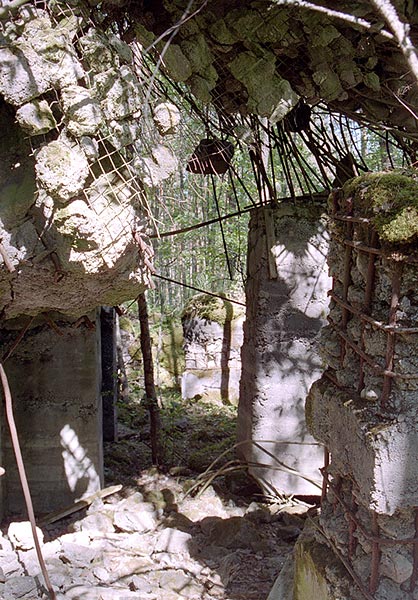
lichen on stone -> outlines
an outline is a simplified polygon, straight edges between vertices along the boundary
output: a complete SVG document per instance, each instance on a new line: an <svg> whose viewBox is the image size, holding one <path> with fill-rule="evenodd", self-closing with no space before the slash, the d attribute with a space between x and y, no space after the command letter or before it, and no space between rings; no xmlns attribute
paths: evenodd
<svg viewBox="0 0 418 600"><path fill-rule="evenodd" d="M416 171L397 171L365 174L350 181L343 188L344 198L353 197L358 211L370 217L382 243L393 245L411 245L418 240L418 183Z"/></svg>

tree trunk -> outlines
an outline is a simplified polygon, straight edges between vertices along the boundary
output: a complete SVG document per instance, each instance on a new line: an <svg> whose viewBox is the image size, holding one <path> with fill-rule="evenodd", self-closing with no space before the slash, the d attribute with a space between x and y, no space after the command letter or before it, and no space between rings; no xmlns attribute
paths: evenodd
<svg viewBox="0 0 418 600"><path fill-rule="evenodd" d="M138 303L138 313L140 324L140 341L143 360L145 391L145 399L150 417L150 431L152 459L153 464L158 466L160 461L160 419L158 403L154 379L154 373L150 332L146 298L144 292L138 296L137 305Z"/></svg>

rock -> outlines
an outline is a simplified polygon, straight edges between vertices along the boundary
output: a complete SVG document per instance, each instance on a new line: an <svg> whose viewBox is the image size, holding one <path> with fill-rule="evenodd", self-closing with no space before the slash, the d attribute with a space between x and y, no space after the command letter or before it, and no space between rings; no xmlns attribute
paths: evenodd
<svg viewBox="0 0 418 600"><path fill-rule="evenodd" d="M104 94L105 98L102 103L102 108L107 118L119 120L131 117L134 115L138 116L142 106L142 98L140 85L137 77L131 68L124 64L120 69L113 71L106 85L107 89Z"/></svg>
<svg viewBox="0 0 418 600"><path fill-rule="evenodd" d="M39 181L48 193L61 202L67 201L81 192L89 172L88 163L86 157L78 145L71 146L66 142L58 140L49 143L42 147L36 154L36 163L35 170Z"/></svg>
<svg viewBox="0 0 418 600"><path fill-rule="evenodd" d="M115 527L122 531L131 533L136 532L144 532L153 530L158 524L153 512L145 511L137 512L133 512L130 510L123 510L125 509L115 511L113 522Z"/></svg>
<svg viewBox="0 0 418 600"><path fill-rule="evenodd" d="M165 528L158 536L155 546L155 552L166 552L182 554L189 554L190 550L190 543L193 537L188 533L170 528Z"/></svg>
<svg viewBox="0 0 418 600"><path fill-rule="evenodd" d="M20 574L23 572L22 566L19 562L17 554L13 550L11 544L7 540L1 539L0 542L0 562L4 575L7 577Z"/></svg>
<svg viewBox="0 0 418 600"><path fill-rule="evenodd" d="M149 557L139 556L125 555L121 552L115 553L114 550L112 554L104 554L101 566L108 571L109 575L108 584L119 582L126 577L130 577L136 573L141 573L150 571L153 567L153 562Z"/></svg>
<svg viewBox="0 0 418 600"><path fill-rule="evenodd" d="M50 107L45 100L33 100L33 101L25 104L16 111L16 119L23 129L30 135L39 135L44 134L53 129L57 126L54 116Z"/></svg>
<svg viewBox="0 0 418 600"><path fill-rule="evenodd" d="M80 521L77 525L81 531L92 531L109 532L113 532L114 530L113 520L112 517L104 513L96 512L89 515Z"/></svg>
<svg viewBox="0 0 418 600"><path fill-rule="evenodd" d="M12 545L15 549L30 550L34 548L34 542L31 524L28 520L21 522L14 522L9 525L8 532L8 536ZM42 546L44 537L44 534L40 528L36 527L37 534L40 545Z"/></svg>
<svg viewBox="0 0 418 600"><path fill-rule="evenodd" d="M215 523L212 528L210 533L209 540L211 544L228 548L251 548L253 543L261 541L259 534L253 525L242 517L230 517L232 518L222 520Z"/></svg>
<svg viewBox="0 0 418 600"><path fill-rule="evenodd" d="M129 589L132 591L137 591L143 594L149 594L153 591L153 587L145 578L138 575L134 575L131 580L129 584Z"/></svg>
<svg viewBox="0 0 418 600"><path fill-rule="evenodd" d="M201 587L196 584L193 579L180 570L170 570L162 573L160 579L160 586L165 589L174 591L178 593L183 597L190 598L197 598L201 596Z"/></svg>
<svg viewBox="0 0 418 600"><path fill-rule="evenodd" d="M71 565L65 564L59 559L52 559L47 562L47 567L50 580L53 587L57 589L61 589L72 579L73 575L73 569Z"/></svg>
<svg viewBox="0 0 418 600"><path fill-rule="evenodd" d="M136 157L135 165L140 171L144 184L150 188L158 186L161 182L169 177L178 167L178 163L177 159L170 149L162 145L158 145L152 149L151 156L145 157Z"/></svg>
<svg viewBox="0 0 418 600"><path fill-rule="evenodd" d="M171 103L165 102L166 103L161 103L156 106L153 112L154 121L160 133L164 135L175 133L177 127L180 122L180 118L181 118L179 109Z"/></svg>
<svg viewBox="0 0 418 600"><path fill-rule="evenodd" d="M381 568L380 570L381 574L400 584L408 580L412 573L413 567L411 559L403 553L399 552L394 549L385 549L382 555L381 562Z"/></svg>
<svg viewBox="0 0 418 600"><path fill-rule="evenodd" d="M18 48L0 48L0 92L6 101L16 106L23 104L46 92L48 88L48 82L43 79L43 77L35 78L32 75L31 69L25 56Z"/></svg>
<svg viewBox="0 0 418 600"><path fill-rule="evenodd" d="M99 550L89 547L89 538L80 534L69 534L62 537L62 548L60 558L65 562L71 563L74 566L86 567L96 558ZM71 539L77 540L75 542L66 540L71 536Z"/></svg>
<svg viewBox="0 0 418 600"><path fill-rule="evenodd" d="M21 576L17 577L13 577L8 579L4 585L2 600L14 600L24 598L32 600L38 587L38 582L34 577L28 576Z"/></svg>
<svg viewBox="0 0 418 600"><path fill-rule="evenodd" d="M62 98L67 127L70 132L77 137L92 135L96 134L103 119L101 108L99 103L90 90L80 86L73 85L62 89Z"/></svg>

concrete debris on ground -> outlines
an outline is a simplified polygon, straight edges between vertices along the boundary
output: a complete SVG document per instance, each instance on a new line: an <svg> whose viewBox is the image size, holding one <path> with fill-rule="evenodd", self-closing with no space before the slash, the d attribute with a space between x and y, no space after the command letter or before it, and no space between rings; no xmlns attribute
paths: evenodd
<svg viewBox="0 0 418 600"><path fill-rule="evenodd" d="M59 600L127 600L131 598L147 600L179 600L183 598L213 600L261 600L266 598L286 559L292 552L294 542L303 526L306 506L263 505L254 502L247 506L238 506L231 500L223 501L211 486L197 497L186 496L179 481L167 475L143 475L142 492L125 488L117 495L95 500L88 508L62 521L43 527L39 538L52 585ZM30 540L30 522L12 523L0 533L0 597L5 600L48 598L34 547Z"/></svg>

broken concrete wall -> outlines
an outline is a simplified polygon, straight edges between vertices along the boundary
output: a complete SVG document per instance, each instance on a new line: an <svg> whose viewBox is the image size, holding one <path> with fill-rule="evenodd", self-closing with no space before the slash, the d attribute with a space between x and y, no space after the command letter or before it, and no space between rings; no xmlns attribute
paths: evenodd
<svg viewBox="0 0 418 600"><path fill-rule="evenodd" d="M25 6L1 23L0 74L0 165L1 188L0 217L1 259L0 276L0 309L3 318L9 319L24 314L34 315L50 310L78 316L101 304L111 306L133 297L150 285L151 248L145 234L148 220L145 191L167 177L177 165L176 158L160 141L178 122L178 115L162 104L156 114L156 123L142 114L144 95L133 49L115 36L105 36L78 4L74 2L71 9L53 4L44 9ZM170 130L163 116L170 116Z"/></svg>
<svg viewBox="0 0 418 600"><path fill-rule="evenodd" d="M155 108L155 121L143 112L144 94L140 64L140 46L129 46L114 35L105 35L82 2L58 3L29 3L20 7L6 5L2 9L0 28L0 311L1 326L0 357L7 353L13 333L15 339L29 327L22 342L5 362L37 510L57 508L101 484L101 407L97 390L101 380L100 353L96 350L100 332L74 328L74 321L102 305L113 306L134 297L151 285L153 251L146 234L150 219L145 192L168 177L178 162L162 141L179 122L179 110L165 103ZM21 493L12 464L8 434L2 418L2 461L7 468L1 484L7 487L6 510L20 510ZM87 474L73 483L72 465Z"/></svg>
<svg viewBox="0 0 418 600"><path fill-rule="evenodd" d="M228 403L238 404L239 396L239 385L241 374L241 360L240 353L243 340L243 324L245 307L222 299L201 294L192 298L184 310L182 317L184 340L185 366L181 381L182 397L187 399L199 396L212 400Z"/></svg>
<svg viewBox="0 0 418 600"><path fill-rule="evenodd" d="M418 185L415 172L369 174L355 179L330 196L331 238L329 261L333 282L328 326L323 329L321 342L324 358L328 366L323 376L312 386L307 403L307 422L311 433L327 447L331 457L325 466L324 498L320 517L310 538L301 542L296 561L295 600L303 600L306 596L302 592L309 578L319 575L326 584L326 600L365 598L364 591L376 600L396 599L409 600L418 598L417 510L418 484L417 452L418 328L417 284L418 280ZM326 566L336 559L350 569L353 577L345 576L345 594L339 594L332 573ZM310 555L310 573L304 572L302 562L307 551ZM322 553L315 555L308 549L316 542L322 543Z"/></svg>
<svg viewBox="0 0 418 600"><path fill-rule="evenodd" d="M328 240L323 207L308 204L304 206L282 205L276 209L264 208L254 210L251 216L248 249L248 268L246 290L247 315L244 327L244 341L242 349L242 372L238 419L238 442L253 440L260 443L259 448L250 443L241 445L240 455L251 464L260 463L266 467L251 466L250 471L270 493L274 489L290 494L317 494L321 476L318 470L323 461L323 450L307 431L304 411L305 399L311 384L322 373L323 364L318 354L318 337L327 313L327 292L330 286L326 263Z"/></svg>

